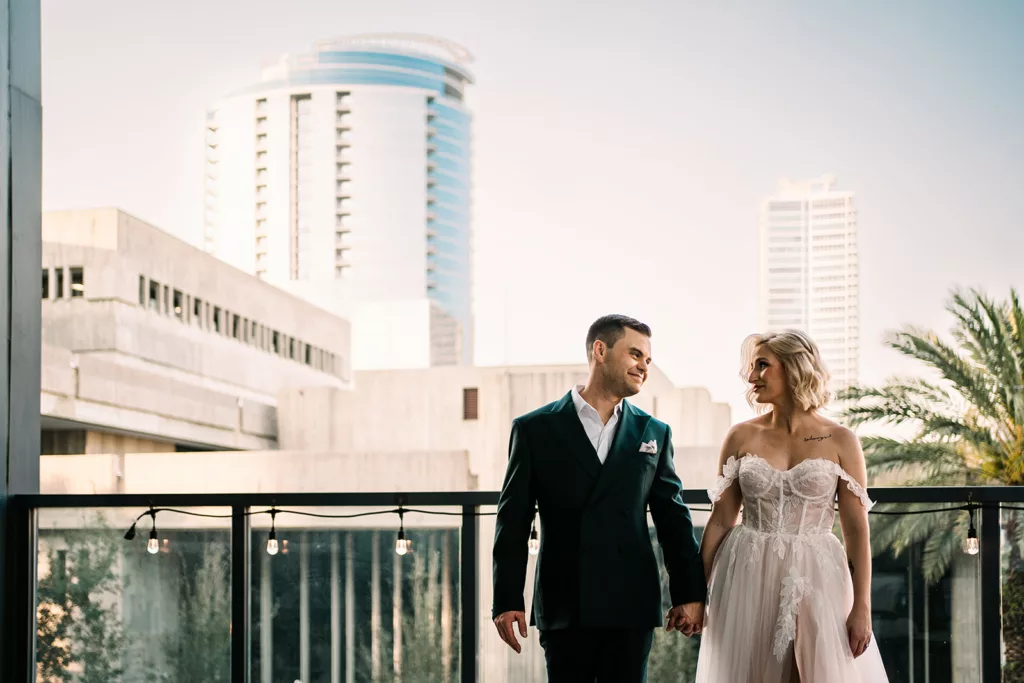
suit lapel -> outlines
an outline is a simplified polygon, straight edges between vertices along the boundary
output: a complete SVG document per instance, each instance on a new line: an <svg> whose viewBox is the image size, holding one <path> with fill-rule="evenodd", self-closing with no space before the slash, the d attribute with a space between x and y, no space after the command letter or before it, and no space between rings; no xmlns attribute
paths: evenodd
<svg viewBox="0 0 1024 683"><path fill-rule="evenodd" d="M617 477L616 472L621 464L638 452L642 434L647 425L647 421L634 413L631 404L624 400L620 419L612 445L607 458L601 470L599 478L591 497L592 502L598 499L609 486L613 484Z"/></svg>
<svg viewBox="0 0 1024 683"><path fill-rule="evenodd" d="M589 476L596 479L601 473L602 465L580 420L570 391L560 402L557 411L559 417L558 424L570 450L576 458L583 469Z"/></svg>

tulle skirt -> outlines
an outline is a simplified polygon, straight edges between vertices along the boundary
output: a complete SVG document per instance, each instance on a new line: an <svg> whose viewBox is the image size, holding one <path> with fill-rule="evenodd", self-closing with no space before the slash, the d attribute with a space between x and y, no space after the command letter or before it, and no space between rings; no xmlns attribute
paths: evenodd
<svg viewBox="0 0 1024 683"><path fill-rule="evenodd" d="M702 636L696 678L698 683L885 683L887 677L874 640L860 657L853 658L845 625L853 602L853 588L842 543L831 533L792 535L768 534L740 525L730 531L718 549L710 578L705 629Z"/></svg>

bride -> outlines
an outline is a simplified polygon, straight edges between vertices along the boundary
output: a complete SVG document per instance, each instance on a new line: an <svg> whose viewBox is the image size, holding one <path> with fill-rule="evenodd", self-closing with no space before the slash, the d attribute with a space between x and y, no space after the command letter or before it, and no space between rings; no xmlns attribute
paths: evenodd
<svg viewBox="0 0 1024 683"><path fill-rule="evenodd" d="M748 336L743 346L744 373L749 384L748 399L763 415L733 427L724 442L716 487L709 491L714 506L700 546L710 587L696 678L697 683L885 683L887 677L871 631L871 561L867 510L873 505L866 494L866 471L860 443L854 433L817 413L828 402L828 376L815 343L801 331ZM846 551L832 532L836 497Z"/></svg>

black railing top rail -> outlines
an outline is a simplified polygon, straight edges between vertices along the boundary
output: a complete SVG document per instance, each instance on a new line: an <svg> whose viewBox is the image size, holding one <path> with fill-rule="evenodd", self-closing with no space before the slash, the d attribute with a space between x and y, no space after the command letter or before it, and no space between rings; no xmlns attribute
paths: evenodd
<svg viewBox="0 0 1024 683"><path fill-rule="evenodd" d="M483 491L387 492L382 492L226 493L90 494L37 494L12 496L8 501L22 509L123 507L227 507L238 506L255 507L290 506L313 507L398 507L492 506L497 503L499 491ZM877 503L972 503L985 506L999 503L1024 504L1024 486L951 486L947 487L875 487L868 490L870 498ZM690 505L708 505L710 501L704 489L689 489L684 491L684 501Z"/></svg>

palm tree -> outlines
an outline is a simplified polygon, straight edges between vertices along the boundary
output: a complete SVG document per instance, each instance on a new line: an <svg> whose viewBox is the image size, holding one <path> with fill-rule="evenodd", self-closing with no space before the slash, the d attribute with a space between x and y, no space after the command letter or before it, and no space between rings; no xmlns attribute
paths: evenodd
<svg viewBox="0 0 1024 683"><path fill-rule="evenodd" d="M887 335L886 344L900 353L923 364L936 379L894 377L879 387L853 387L841 393L840 399L848 402L842 413L851 425L886 424L909 427L914 433L908 438L866 436L862 439L870 478L882 478L905 485L1024 485L1024 310L1014 289L1006 301L996 301L979 291L955 291L946 306L955 321L949 342L932 331L911 327ZM951 528L949 515L913 515L880 519L873 523L873 549L876 554L890 549L897 556L910 547L923 542L923 568L926 582L936 583L962 555L960 548L968 527L967 515L958 513ZM1004 639L1009 667L1024 660L1024 566L1021 561L1022 528L1015 512L1004 512L1004 528L1009 544L1003 597ZM1004 681L1024 681L1024 663L1004 672Z"/></svg>

